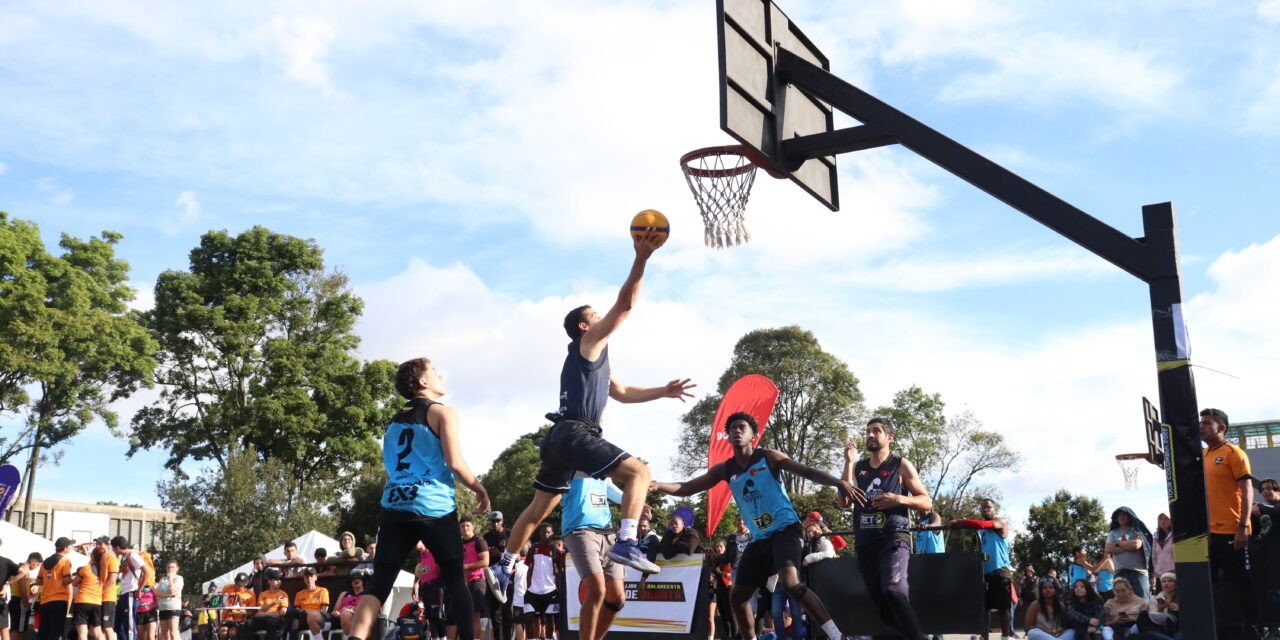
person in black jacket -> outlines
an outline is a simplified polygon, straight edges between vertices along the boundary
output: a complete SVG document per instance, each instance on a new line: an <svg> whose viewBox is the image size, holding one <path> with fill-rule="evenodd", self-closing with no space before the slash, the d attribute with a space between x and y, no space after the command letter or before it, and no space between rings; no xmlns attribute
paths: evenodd
<svg viewBox="0 0 1280 640"><path fill-rule="evenodd" d="M668 520L668 527L661 540L660 550L663 557L669 559L681 554L692 554L696 552L700 544L700 539L696 531L686 525L679 515L672 514Z"/></svg>
<svg viewBox="0 0 1280 640"><path fill-rule="evenodd" d="M646 556L650 562L654 562L659 554L660 548L660 538L658 534L651 529L651 509L646 504L644 515L639 519L637 527L638 543L639 548Z"/></svg>

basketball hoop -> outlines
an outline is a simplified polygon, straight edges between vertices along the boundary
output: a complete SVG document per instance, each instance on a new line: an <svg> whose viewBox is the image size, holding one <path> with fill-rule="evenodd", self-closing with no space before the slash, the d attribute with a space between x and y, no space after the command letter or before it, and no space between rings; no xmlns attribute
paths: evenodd
<svg viewBox="0 0 1280 640"><path fill-rule="evenodd" d="M745 225L745 208L754 180L757 166L748 155L751 151L743 145L702 148L685 154L680 161L683 172L703 217L705 230L704 239L707 246L721 248L747 243L751 236Z"/></svg>
<svg viewBox="0 0 1280 640"><path fill-rule="evenodd" d="M1120 454L1115 457L1124 477L1124 485L1126 489L1132 490L1138 488L1138 476L1143 463L1149 461L1148 453L1132 453L1130 454Z"/></svg>

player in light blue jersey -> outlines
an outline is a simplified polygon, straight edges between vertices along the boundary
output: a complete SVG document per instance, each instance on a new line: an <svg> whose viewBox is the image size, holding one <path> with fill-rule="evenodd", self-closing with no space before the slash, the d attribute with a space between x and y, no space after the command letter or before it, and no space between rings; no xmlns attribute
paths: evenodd
<svg viewBox="0 0 1280 640"><path fill-rule="evenodd" d="M437 562L448 599L447 605L456 622L456 640L472 640L474 636L472 601L463 570L463 554L454 489L455 480L475 493L479 512L489 511L489 496L460 453L458 411L438 402L446 392L444 380L429 359L419 358L401 364L394 379L397 392L408 400L386 429L383 445L383 459L388 477L382 497L373 577L357 605L350 638L354 640L367 640L384 602L388 598L404 557L421 541Z"/></svg>
<svg viewBox="0 0 1280 640"><path fill-rule="evenodd" d="M835 487L846 498L859 504L865 504L865 493L850 483L796 461L780 451L753 447L759 428L755 418L745 411L731 414L726 421L725 433L733 449L733 457L710 468L705 474L683 483L652 483L650 489L677 496L689 496L706 491L720 482L727 482L752 539L742 554L730 597L731 607L743 640L755 640L754 624L749 600L771 575L777 574L779 587L801 604L812 620L819 624L830 640L842 640L842 635L819 598L800 581L798 570L802 564L803 546L800 521L780 479L781 472L785 470L817 483Z"/></svg>
<svg viewBox="0 0 1280 640"><path fill-rule="evenodd" d="M571 483L570 490L562 502L563 507L561 529L566 546L583 584L584 593L581 605L579 636L580 640L601 640L625 604L624 582L625 567L611 558L608 553L617 540L609 503L622 503L622 491L609 480L586 477L575 477Z"/></svg>

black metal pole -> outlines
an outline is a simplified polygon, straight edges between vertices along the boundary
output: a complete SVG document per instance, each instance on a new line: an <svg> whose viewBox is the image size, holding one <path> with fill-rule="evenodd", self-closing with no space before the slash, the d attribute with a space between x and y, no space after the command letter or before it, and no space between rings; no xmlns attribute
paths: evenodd
<svg viewBox="0 0 1280 640"><path fill-rule="evenodd" d="M1198 427L1199 411L1189 357L1189 347L1182 311L1182 292L1174 210L1171 202L1144 206L1142 210L1146 244L1158 258L1149 281L1161 417L1168 430L1168 442L1164 453L1168 496L1174 536L1174 551L1180 602L1201 604L1180 609L1180 622L1185 638L1216 638L1215 619L1210 570L1208 562L1208 515L1201 446Z"/></svg>
<svg viewBox="0 0 1280 640"><path fill-rule="evenodd" d="M1181 602L1189 604L1180 610L1184 637L1210 640L1216 637L1213 592L1208 562L1208 513L1198 428L1198 409L1182 312L1182 292L1173 207L1169 202L1143 207L1145 238L1133 239L1034 184L789 51L778 50L776 70L780 82L789 82L864 123L864 127L779 141L778 154L795 154L781 161L786 166L809 154L832 154L896 142L1149 284L1156 355L1161 416L1169 427L1165 458Z"/></svg>

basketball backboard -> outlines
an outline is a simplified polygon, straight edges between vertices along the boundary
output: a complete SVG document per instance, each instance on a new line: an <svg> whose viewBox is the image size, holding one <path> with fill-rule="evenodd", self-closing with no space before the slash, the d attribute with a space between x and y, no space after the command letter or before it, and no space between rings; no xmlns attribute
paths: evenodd
<svg viewBox="0 0 1280 640"><path fill-rule="evenodd" d="M721 128L769 162L774 172L784 174L833 211L839 209L835 156L813 158L793 167L785 166L780 150L781 142L794 137L830 132L834 127L832 107L792 85L779 81L775 74L777 49L785 49L828 71L829 61L771 0L717 0L718 19L720 101Z"/></svg>

